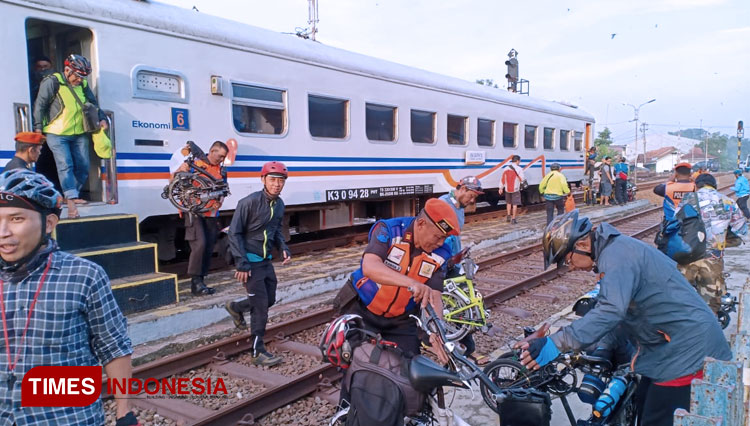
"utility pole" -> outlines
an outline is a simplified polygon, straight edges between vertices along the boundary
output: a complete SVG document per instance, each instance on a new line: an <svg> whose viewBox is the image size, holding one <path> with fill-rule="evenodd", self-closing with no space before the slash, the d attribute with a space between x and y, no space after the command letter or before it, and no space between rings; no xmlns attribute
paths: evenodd
<svg viewBox="0 0 750 426"><path fill-rule="evenodd" d="M644 122L644 123L641 124L641 130L643 141L644 162L644 166L645 168L646 158L646 151L647 153L646 144L646 131L648 128L648 124Z"/></svg>
<svg viewBox="0 0 750 426"><path fill-rule="evenodd" d="M638 131L639 111L641 107L645 105L656 101L656 99L652 99L642 104L637 107L631 104L627 104L623 103L623 105L629 106L634 109L634 117L633 121L635 122L635 136L634 143L635 151L634 176L634 180L637 181L637 155L638 135ZM645 167L645 150L643 154L644 158L643 161Z"/></svg>
<svg viewBox="0 0 750 426"><path fill-rule="evenodd" d="M741 157L741 140L744 135L744 132L743 121L738 121L737 132L738 153L737 156L737 169L740 169ZM750 166L750 164L746 164L746 166Z"/></svg>
<svg viewBox="0 0 750 426"><path fill-rule="evenodd" d="M314 41L316 40L316 35L318 31L317 28L317 24L319 23L318 10L318 4L317 0L308 0L308 25L312 25L311 26L310 38Z"/></svg>

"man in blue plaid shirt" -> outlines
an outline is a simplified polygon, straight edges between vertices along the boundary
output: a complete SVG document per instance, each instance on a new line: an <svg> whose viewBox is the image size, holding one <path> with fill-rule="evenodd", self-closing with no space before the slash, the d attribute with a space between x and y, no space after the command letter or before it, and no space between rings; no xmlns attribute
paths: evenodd
<svg viewBox="0 0 750 426"><path fill-rule="evenodd" d="M34 366L89 366L102 365L108 377L118 379L131 377L131 342L127 334L126 321L112 295L108 277L100 266L57 249L56 242L49 237L58 222L62 197L44 176L27 170L17 169L0 174L0 298L3 332L0 351L0 425L104 425L104 416L101 399L88 407L21 407L21 386L24 375ZM128 407L128 400L117 396L117 426L137 425L138 421Z"/></svg>

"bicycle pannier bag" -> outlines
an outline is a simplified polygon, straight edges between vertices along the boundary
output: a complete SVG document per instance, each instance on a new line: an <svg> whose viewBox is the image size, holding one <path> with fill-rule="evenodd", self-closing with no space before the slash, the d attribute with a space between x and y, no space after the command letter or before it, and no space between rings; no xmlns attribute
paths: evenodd
<svg viewBox="0 0 750 426"><path fill-rule="evenodd" d="M348 396L351 407L347 416L346 426L382 425L387 426L396 425L401 426L406 415L413 416L421 412L426 396L414 389L408 380L408 364L398 349L380 343L364 342L354 350L351 364L344 377L342 395Z"/></svg>
<svg viewBox="0 0 750 426"><path fill-rule="evenodd" d="M659 249L663 251L668 256L680 264L685 265L700 259L705 256L707 246L705 225L701 217L697 197L694 192L684 196L679 208L672 219L666 222L663 233L666 244L660 244Z"/></svg>
<svg viewBox="0 0 750 426"><path fill-rule="evenodd" d="M549 394L532 389L518 389L508 391L507 395L499 404L500 426L550 426L551 418L551 400Z"/></svg>

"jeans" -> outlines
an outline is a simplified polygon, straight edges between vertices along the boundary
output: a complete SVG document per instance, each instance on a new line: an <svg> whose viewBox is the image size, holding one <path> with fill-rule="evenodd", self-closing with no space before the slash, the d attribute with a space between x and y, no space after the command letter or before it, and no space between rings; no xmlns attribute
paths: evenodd
<svg viewBox="0 0 750 426"><path fill-rule="evenodd" d="M46 137L48 145L54 156L61 187L66 198L69 199L79 198L79 191L87 181L89 170L89 150L90 138L87 134L64 136L51 134L47 134Z"/></svg>

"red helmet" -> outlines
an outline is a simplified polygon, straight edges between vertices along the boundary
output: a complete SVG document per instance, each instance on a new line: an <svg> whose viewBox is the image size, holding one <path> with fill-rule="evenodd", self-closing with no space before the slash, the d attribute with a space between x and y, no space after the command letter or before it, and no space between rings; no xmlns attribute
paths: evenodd
<svg viewBox="0 0 750 426"><path fill-rule="evenodd" d="M345 369L350 366L354 346L350 340L356 338L361 339L365 333L363 320L360 315L352 314L343 315L332 321L322 335L319 347L322 354L323 360L329 362L335 366Z"/></svg>
<svg viewBox="0 0 750 426"><path fill-rule="evenodd" d="M261 178L269 174L274 175L281 177L285 179L288 177L288 170L286 166L281 162L275 161L271 161L264 164L261 171Z"/></svg>
<svg viewBox="0 0 750 426"><path fill-rule="evenodd" d="M91 65L89 61L83 56L75 54L71 54L65 59L64 64L65 66L70 68L74 73L81 77L87 77L91 72Z"/></svg>

